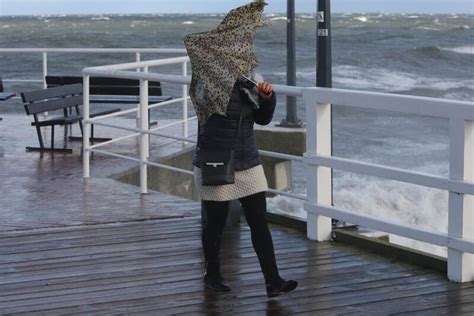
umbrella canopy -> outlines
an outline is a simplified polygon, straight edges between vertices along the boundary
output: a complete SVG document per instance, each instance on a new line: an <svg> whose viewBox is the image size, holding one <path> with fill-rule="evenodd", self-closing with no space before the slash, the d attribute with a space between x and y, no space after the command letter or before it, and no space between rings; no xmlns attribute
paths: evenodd
<svg viewBox="0 0 474 316"><path fill-rule="evenodd" d="M268 25L262 18L262 13L266 3L262 1L247 4L230 11L216 29L206 32L191 34L185 37L184 42L192 65L192 80L189 92L200 124L204 124L211 115L215 113L225 115L232 90L235 83L242 75L246 74L258 64L253 44L254 39L257 28Z"/></svg>

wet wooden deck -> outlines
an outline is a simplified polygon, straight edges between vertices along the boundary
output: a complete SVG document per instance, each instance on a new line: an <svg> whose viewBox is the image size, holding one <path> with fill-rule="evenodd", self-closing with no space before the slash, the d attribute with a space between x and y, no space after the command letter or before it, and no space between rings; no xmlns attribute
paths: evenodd
<svg viewBox="0 0 474 316"><path fill-rule="evenodd" d="M127 161L95 155L92 162L93 179L83 182L80 143L71 143L74 149L73 155L26 153L24 147L36 143L35 132L24 115L2 114L4 120L0 127L0 315L22 314L39 315L88 315L123 314L134 315L197 314L249 314L290 315L300 313L314 315L354 314L377 315L402 313L422 315L441 315L474 314L474 284L459 285L448 282L443 274L419 266L411 265L372 253L368 250L338 243L317 243L309 241L303 234L288 228L271 225L281 276L298 280L301 284L296 291L271 300L267 299L260 268L251 244L249 229L245 224L226 230L222 247L223 271L234 289L229 293L215 293L205 290L202 283L203 263L200 234L199 203L155 192L145 196L140 196L138 188L115 181L112 176L136 165ZM136 142L132 139L110 149L118 153L136 154ZM155 143L152 155L160 154L160 143ZM111 131L98 128L97 135L106 136Z"/></svg>
<svg viewBox="0 0 474 316"><path fill-rule="evenodd" d="M191 313L203 314L266 313L270 315L304 313L316 315L329 315L351 313L383 315L393 313L447 314L474 313L474 284L460 285L449 283L444 276L431 270L390 260L362 249L334 243L317 243L309 241L300 233L286 228L271 226L280 270L284 277L297 279L301 283L297 290L272 300L267 299L259 265L251 245L249 229L245 224L225 231L222 247L223 272L233 287L231 293L216 293L204 289L202 282L203 264L200 240L200 218L177 220L156 220L148 222L109 224L37 231L7 232L0 233L0 310L2 314L33 313L37 315L87 314L91 315L118 314L138 315L142 314L157 315Z"/></svg>

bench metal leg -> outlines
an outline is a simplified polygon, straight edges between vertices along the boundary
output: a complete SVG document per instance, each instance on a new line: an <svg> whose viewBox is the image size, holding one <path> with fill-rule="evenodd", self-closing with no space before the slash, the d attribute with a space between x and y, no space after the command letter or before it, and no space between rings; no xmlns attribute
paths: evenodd
<svg viewBox="0 0 474 316"><path fill-rule="evenodd" d="M94 124L91 124L91 136L89 139L92 145L95 142L103 142L112 140L112 138L108 138L94 137ZM70 136L69 139L71 141L82 141L83 139L83 137ZM81 128L81 132L82 134L82 130Z"/></svg>
<svg viewBox="0 0 474 316"><path fill-rule="evenodd" d="M51 149L54 149L54 132L55 128L54 130L54 125L52 125L51 128Z"/></svg>
<svg viewBox="0 0 474 316"><path fill-rule="evenodd" d="M39 125L37 124L35 124L36 129L39 142L41 148L44 148L44 144L41 132L41 129ZM35 123L37 123L38 119L37 118L37 114L34 114Z"/></svg>

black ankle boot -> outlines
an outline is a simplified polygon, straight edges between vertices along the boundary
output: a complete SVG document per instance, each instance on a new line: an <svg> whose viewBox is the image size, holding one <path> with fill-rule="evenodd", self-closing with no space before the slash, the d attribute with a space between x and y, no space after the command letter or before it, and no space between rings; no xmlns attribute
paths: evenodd
<svg viewBox="0 0 474 316"><path fill-rule="evenodd" d="M208 264L210 263L206 262L206 271L204 275L204 282L205 286L211 289L218 291L228 292L231 291L230 285L229 284L223 277L221 273L218 265Z"/></svg>
<svg viewBox="0 0 474 316"><path fill-rule="evenodd" d="M295 289L298 285L297 281L291 280L285 280L280 277L279 277L275 280L270 282L266 282L266 287L267 295L269 298L278 296L284 293L289 292Z"/></svg>

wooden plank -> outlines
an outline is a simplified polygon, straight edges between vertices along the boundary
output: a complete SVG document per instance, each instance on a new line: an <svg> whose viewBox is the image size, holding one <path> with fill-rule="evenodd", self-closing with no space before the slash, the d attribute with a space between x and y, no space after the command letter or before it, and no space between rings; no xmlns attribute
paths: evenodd
<svg viewBox="0 0 474 316"><path fill-rule="evenodd" d="M115 291L107 292L98 297L96 293L84 294L84 296L74 298L78 300L86 301L90 304L94 302L101 302L110 300L110 298L116 299L118 295L122 299L128 298L128 296L132 297L135 295L145 294L145 297L153 297L157 296L156 293L160 293L160 296L168 297L179 294L181 296L187 293L192 293L196 292L200 295L202 295L200 290L203 284L199 284L197 288L187 287L182 288L182 287L167 289L164 293L159 291L161 282L157 284L150 286L149 290L142 286L136 289L122 289ZM14 308L11 312L23 311L26 306L25 302L17 302L13 304L0 304L0 308L3 310L10 311L9 307ZM57 303L58 297L54 297L50 303L55 302L55 304L62 306L70 306L73 302L72 298L68 297L60 297L61 301ZM44 300L40 300L34 304L34 302L30 301L31 305L35 305L35 310L41 310L41 304L48 308L50 307ZM253 273L259 275L260 271L256 271ZM256 264L255 269L259 270ZM255 279L254 275L251 279ZM260 276L260 284L262 280ZM168 302L168 299L164 300Z"/></svg>
<svg viewBox="0 0 474 316"><path fill-rule="evenodd" d="M175 260L178 264L173 265L173 269L167 271L163 269L159 270L154 274L149 275L142 280L149 281L153 280L160 284L164 282L163 278L172 279L174 283L178 277L187 275L198 280L202 278L203 264L194 264L192 259L197 256L193 254L189 256L178 256ZM58 284L48 284L47 292L43 287L38 287L34 288L30 287L13 288L7 289L2 287L2 295L0 302L7 302L13 300L26 299L30 299L34 297L41 297L61 295L65 294L62 287L58 288ZM227 262L221 266L230 280L235 280L240 274L247 274L258 275L260 268L257 260L255 257L248 260L242 260ZM118 276L122 281L118 283L119 287L134 285L132 280L137 278L141 279L142 273L137 273L125 279L127 281L123 283L123 274ZM112 278L97 278L103 280L95 284L100 288L109 283L116 284L116 281L113 282L107 281ZM284 259L280 258L279 262L282 267L286 267L290 263L293 258L289 257ZM236 268L237 261L239 265L243 265L252 270L249 272ZM89 282L86 290L80 292L87 292L91 291ZM315 262L318 266L324 263L322 259L320 262ZM166 265L162 261L164 269L168 267L170 263ZM75 293L74 289L67 292ZM74 285L78 282L74 280ZM75 290L79 286L74 286ZM262 281L260 277L258 282ZM188 261L183 264L179 263ZM58 268L58 272L62 271Z"/></svg>
<svg viewBox="0 0 474 316"><path fill-rule="evenodd" d="M46 99L50 99L60 97L67 95L82 94L83 90L82 88L82 84L73 84L75 85L70 85L51 88L32 91L26 92L22 92L21 94L23 102L26 103L33 102Z"/></svg>
<svg viewBox="0 0 474 316"><path fill-rule="evenodd" d="M142 242L146 242L156 240L171 242L176 242L188 240L192 242L201 240L200 230L195 230L190 232L184 231L174 231L162 232L156 231L131 234L105 236L99 239L97 236L91 237L86 236L82 238L51 240L47 242L34 242L10 245L4 245L0 247L1 261L9 257L8 255L16 255L20 256L31 252L37 252L43 250L53 251L62 250L70 250L76 247L84 247L109 245L125 243ZM226 235L243 240L250 240L250 235L241 236L238 233L230 232ZM272 233L274 241L285 240L285 236L277 232Z"/></svg>
<svg viewBox="0 0 474 316"><path fill-rule="evenodd" d="M52 99L47 101L37 102L24 105L29 115L33 114L40 113L62 109L78 105L82 105L83 101L83 98L80 94L75 96L65 97L66 98Z"/></svg>
<svg viewBox="0 0 474 316"><path fill-rule="evenodd" d="M145 299L129 300L122 302L107 302L90 305L91 310L98 312L105 313L111 309L118 310L122 312L134 312L132 313L154 310L161 305L161 307L169 307L168 302L176 301L176 299L169 299L168 296L173 295L171 292L185 290L190 287L196 286L196 290L181 293L179 301L181 303L187 303L182 300L191 300L198 296L202 295L202 284L193 284L189 281L177 282L171 282L161 291L161 295L156 297L152 300ZM243 293L253 291L257 288L260 291L264 291L263 284L263 280L259 278L254 278L244 282L236 280L230 279L233 285L238 285L238 292ZM326 275L315 278L307 279L311 284L318 288L330 286L340 286L348 283L350 284L359 281L356 279L347 279L347 276L342 276L338 275L335 279L330 279L330 284L326 283L322 284L318 282L321 278L325 279ZM384 277L389 278L395 282L401 283L407 278L413 275L405 272L400 272L385 270ZM219 293L218 300L224 304L228 304L229 300L234 300L236 293L231 293L227 294L223 293ZM194 311L202 306L202 301L198 304L190 305ZM371 277L375 280L381 276L372 275ZM178 308L183 308L185 304L181 304ZM66 308L60 311L65 312ZM69 308L68 312L73 311Z"/></svg>
<svg viewBox="0 0 474 316"><path fill-rule="evenodd" d="M202 263L201 255L194 257L191 261L172 261L172 263L158 258L149 260L142 259L139 264L131 262L133 260L126 260L125 263L120 262L107 265L101 264L100 262L84 266L82 270L75 267L65 267L61 269L57 269L42 271L29 271L25 273L17 272L13 274L5 274L0 281L0 287L5 284L38 280L48 278L61 278L68 277L72 275L78 276L86 275L92 271L97 274L118 271L132 270L149 268L163 267L174 266L191 263L196 264ZM285 266L290 267L301 268L310 265L322 265L317 269L332 269L341 267L352 266L360 263L353 261L356 259L361 259L356 256L351 256L338 259L323 259L308 263L308 259L304 257L298 260L294 260ZM240 269L243 272L248 270L247 266ZM251 256L250 261L256 258ZM254 250L249 249L250 252Z"/></svg>
<svg viewBox="0 0 474 316"><path fill-rule="evenodd" d="M444 305L445 306L454 302L461 303L465 300L471 302L474 296L474 289L472 284L467 284L460 286L457 289L455 284L451 284L450 289L440 289L435 291L434 288L424 288L405 293L401 293L398 296L392 295L384 300L375 300L371 302L366 302L362 304L342 307L338 309L333 309L333 311L343 313L346 311L350 310L355 313L362 311L369 313L374 312L384 314L404 311L406 306L407 309L416 307L417 306L423 307Z"/></svg>

